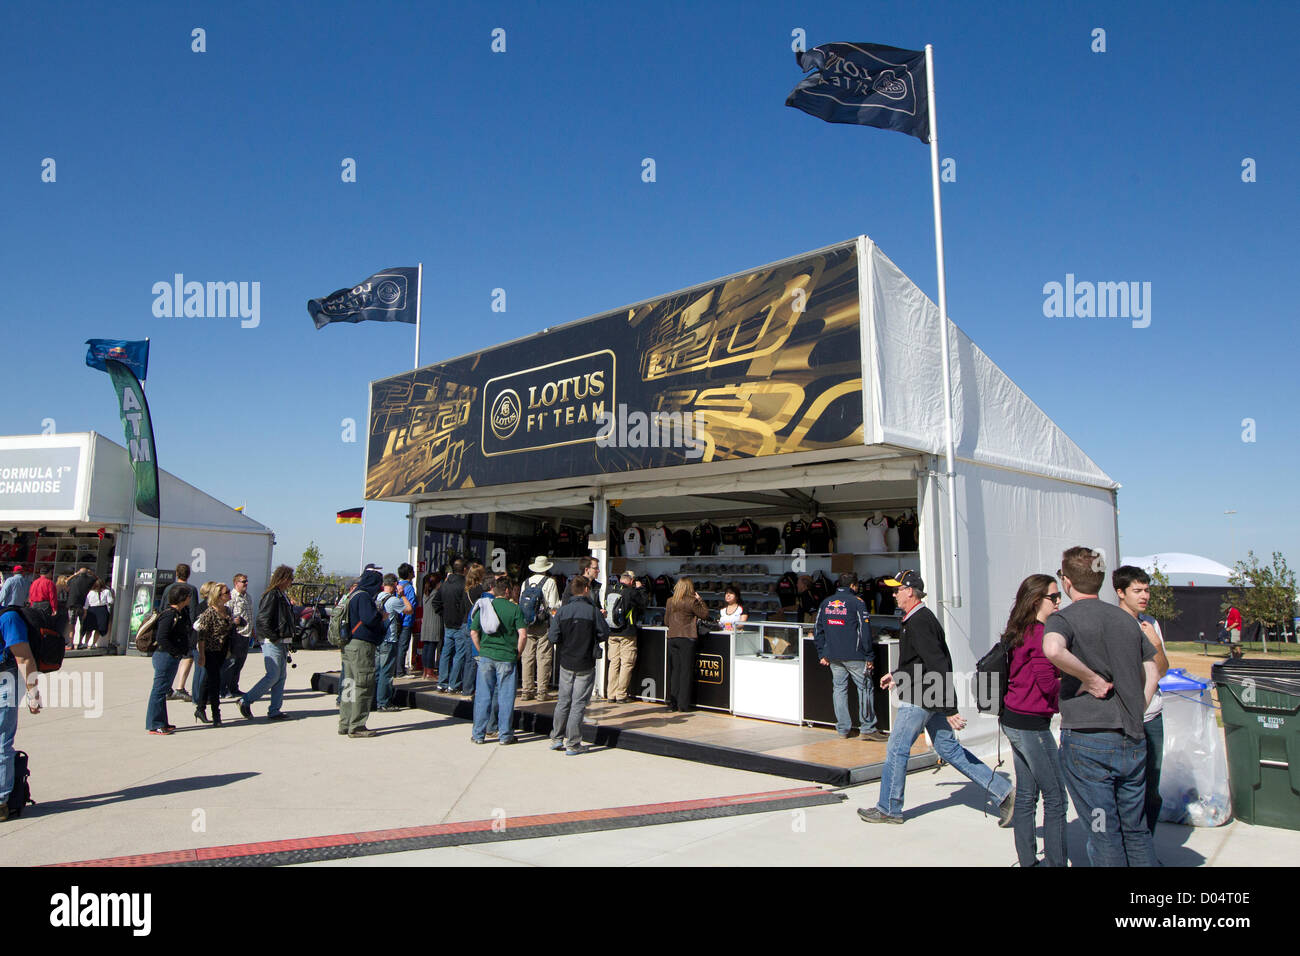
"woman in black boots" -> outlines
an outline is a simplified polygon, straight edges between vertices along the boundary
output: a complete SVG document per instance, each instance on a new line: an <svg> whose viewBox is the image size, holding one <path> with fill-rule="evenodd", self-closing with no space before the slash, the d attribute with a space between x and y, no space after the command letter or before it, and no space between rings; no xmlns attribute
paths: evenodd
<svg viewBox="0 0 1300 956"><path fill-rule="evenodd" d="M204 668L206 679L200 696L196 698L195 717L203 723L210 722L205 709L209 703L212 708L211 722L214 727L222 725L219 707L222 666L230 649L231 637L234 631L234 622L227 606L232 596L228 586L221 582L212 582L208 592L208 605L193 626L197 636L198 666Z"/></svg>

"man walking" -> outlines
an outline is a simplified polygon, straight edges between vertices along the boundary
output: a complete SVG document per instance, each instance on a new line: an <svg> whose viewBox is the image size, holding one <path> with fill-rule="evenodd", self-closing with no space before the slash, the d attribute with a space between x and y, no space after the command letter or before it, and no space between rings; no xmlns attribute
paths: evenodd
<svg viewBox="0 0 1300 956"><path fill-rule="evenodd" d="M550 622L548 640L557 646L559 661L559 695L553 718L551 750L565 749L566 755L579 755L582 751L581 725L594 688L597 646L608 637L609 630L603 614L589 601L590 587L588 577L579 574L571 583L571 594Z"/></svg>
<svg viewBox="0 0 1300 956"><path fill-rule="evenodd" d="M444 633L442 657L439 667L441 682L435 689L441 692L469 695L470 691L467 681L469 662L469 617L471 606L465 587L465 563L460 557L452 561L450 572L435 594L432 602L433 610L443 619Z"/></svg>
<svg viewBox="0 0 1300 956"><path fill-rule="evenodd" d="M879 683L883 689L898 688L899 701L895 722L890 733L877 806L857 811L863 822L902 824L906 770L911 747L922 731L928 731L938 756L986 791L999 810L999 825L1009 827L1014 809L1014 788L1011 782L993 771L963 747L955 734L967 725L958 712L951 659L943 629L934 613L923 605L924 583L918 572L908 569L883 582L895 590L897 603L904 613L900 635L898 672L883 675Z"/></svg>
<svg viewBox="0 0 1300 956"><path fill-rule="evenodd" d="M520 603L524 611L527 628L527 637L521 661L521 701L533 700L544 701L551 699L549 692L552 670L554 648L548 639L549 622L561 607L559 591L554 579L547 573L554 564L545 554L537 556L528 569L534 573L525 581L521 590ZM528 620L532 608L538 611L534 620Z"/></svg>
<svg viewBox="0 0 1300 956"><path fill-rule="evenodd" d="M620 589L611 612L612 621L608 640L609 656L608 683L606 696L609 701L619 703L630 703L629 688L637 657L637 625L648 603L648 595L630 570L625 570L620 577Z"/></svg>
<svg viewBox="0 0 1300 956"><path fill-rule="evenodd" d="M875 648L866 605L857 595L858 579L852 571L839 574L837 591L821 603L816 618L814 638L820 665L830 667L833 683L833 701L838 736L844 739L849 736L852 726L848 697L848 684L851 677L857 690L860 739L878 742L886 740L886 736L877 731L874 707L874 682L872 678Z"/></svg>
<svg viewBox="0 0 1300 956"><path fill-rule="evenodd" d="M177 565L175 572L175 580L165 589L161 598L161 608L173 607L170 597L173 592L178 590L189 594L190 598L179 616L184 619L184 626L177 624L189 642L190 652L181 660L178 672L179 680L179 689L173 690L167 699L191 702L193 697L186 689L197 653L196 644L193 636L192 625L197 616L200 599L197 589L187 583L192 571L188 564L182 563Z"/></svg>
<svg viewBox="0 0 1300 956"><path fill-rule="evenodd" d="M490 628L483 622L484 612L481 601L474 613L470 625L470 635L478 654L472 737L474 744L486 743L486 736L495 715L499 744L507 745L515 743L513 731L513 707L518 674L518 661L527 639L526 627L519 606L509 600L510 578L503 574L494 580L490 605L498 627Z"/></svg>
<svg viewBox="0 0 1300 956"><path fill-rule="evenodd" d="M293 569L286 565L280 565L273 572L269 583L259 602L255 623L255 632L261 648L265 673L261 680L239 700L240 713L247 719L252 719L251 705L269 691L270 698L267 720L285 720L291 717L281 709L287 670L287 660L293 637L293 618L292 607L287 592L293 581Z"/></svg>
<svg viewBox="0 0 1300 956"><path fill-rule="evenodd" d="M1116 591L1120 608L1138 621L1144 635L1156 651L1154 660L1158 679L1168 672L1169 664L1165 651L1162 632L1155 618L1145 613L1150 599L1150 577L1143 569L1125 564L1112 573L1112 584ZM1144 713L1143 726L1147 748L1145 778L1147 826L1153 837L1162 805L1159 789L1164 747L1163 703L1161 692L1158 685Z"/></svg>
<svg viewBox="0 0 1300 956"><path fill-rule="evenodd" d="M414 609L418 602L415 588L413 583L414 569L409 563L402 563L397 570L398 582L396 592L406 601L406 609L403 615L397 651L396 666L396 677L408 677L407 656L411 641L414 618ZM411 670L419 669L412 665Z"/></svg>
<svg viewBox="0 0 1300 956"><path fill-rule="evenodd" d="M232 593L229 608L235 627L231 640L230 653L223 668L222 695L228 698L241 697L243 692L239 690L240 675L248 654L250 641L253 635L253 623L254 615L251 599L248 594L248 576L242 572L234 576Z"/></svg>
<svg viewBox="0 0 1300 956"><path fill-rule="evenodd" d="M1144 637L1135 617L1098 599L1106 575L1102 555L1086 547L1075 547L1064 552L1058 578L1072 604L1049 616L1044 628L1044 654L1062 673L1060 695L1061 726L1060 754L1067 785L1077 811L1088 831L1087 852L1093 866L1157 866L1152 838L1146 819L1146 741L1142 719L1158 685L1155 647Z"/></svg>
<svg viewBox="0 0 1300 956"><path fill-rule="evenodd" d="M377 570L368 569L362 573L346 604L348 639L342 649L342 666L340 678L340 709L338 733L353 738L370 738L377 735L365 725L374 700L376 685L376 648L386 635L385 620L375 605L382 586L382 577Z"/></svg>

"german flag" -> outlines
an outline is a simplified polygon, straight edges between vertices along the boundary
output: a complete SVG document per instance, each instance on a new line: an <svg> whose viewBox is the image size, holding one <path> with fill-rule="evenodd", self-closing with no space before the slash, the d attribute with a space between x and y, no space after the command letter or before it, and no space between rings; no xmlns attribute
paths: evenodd
<svg viewBox="0 0 1300 956"><path fill-rule="evenodd" d="M355 508L338 511L336 515L336 523L362 523L362 518L363 508Z"/></svg>

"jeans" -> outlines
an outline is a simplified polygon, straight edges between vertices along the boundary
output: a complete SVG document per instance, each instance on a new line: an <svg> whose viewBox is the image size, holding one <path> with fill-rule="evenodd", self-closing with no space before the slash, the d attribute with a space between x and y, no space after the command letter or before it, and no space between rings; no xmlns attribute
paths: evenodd
<svg viewBox="0 0 1300 956"><path fill-rule="evenodd" d="M859 729L862 736L876 731L873 689L866 670L866 660L830 660L830 666L833 683L833 704L836 717L836 730L843 737L853 728L848 698L848 683L850 676L856 686L859 708Z"/></svg>
<svg viewBox="0 0 1300 956"><path fill-rule="evenodd" d="M595 670L573 671L561 666L559 670L559 683L558 698L553 717L553 728L549 738L556 741L564 734L566 747L572 751L581 747L581 725L595 685Z"/></svg>
<svg viewBox="0 0 1300 956"><path fill-rule="evenodd" d="M161 729L169 723L167 712L167 700L181 660L161 650L156 650L152 656L154 679L147 706L146 723L146 730Z"/></svg>
<svg viewBox="0 0 1300 956"><path fill-rule="evenodd" d="M477 660L476 690L474 699L472 736L474 740L483 740L490 731L495 709L495 722L498 729L498 739L503 742L513 738L513 707L518 675L518 664L513 661L497 661L480 655Z"/></svg>
<svg viewBox="0 0 1300 956"><path fill-rule="evenodd" d="M900 700L894 725L891 730L882 774L878 810L892 816L902 816L907 763L911 747L924 729L929 732L935 752L952 767L986 790L995 805L1000 805L1012 792L1012 785L1008 779L997 774L963 747L943 714L925 709Z"/></svg>
<svg viewBox="0 0 1300 956"><path fill-rule="evenodd" d="M398 659L398 643L385 640L378 645L376 651L376 708L383 708L390 705L393 697L393 682Z"/></svg>
<svg viewBox="0 0 1300 956"><path fill-rule="evenodd" d="M440 675L443 683L453 691L462 692L469 691L468 672L471 642L468 623L458 628L449 628L445 631L443 645L443 661L440 667Z"/></svg>
<svg viewBox="0 0 1300 956"><path fill-rule="evenodd" d="M14 745L16 733L19 703L22 697L23 680L17 666L10 666L0 670L0 804L6 802L15 784L15 750Z"/></svg>
<svg viewBox="0 0 1300 956"><path fill-rule="evenodd" d="M249 639L235 632L231 636L231 643L224 667L222 678L222 693L227 696L239 693L239 680L249 649Z"/></svg>
<svg viewBox="0 0 1300 956"><path fill-rule="evenodd" d="M287 649L283 644L263 641L261 647L265 674L252 689L241 698L241 704L251 706L270 690L270 703L267 716L272 717L281 712L287 669L286 663Z"/></svg>
<svg viewBox="0 0 1300 956"><path fill-rule="evenodd" d="M376 652L375 645L359 639L353 639L344 646L341 653L343 663L340 682L340 704L339 733L348 733L365 728L375 695L375 666Z"/></svg>
<svg viewBox="0 0 1300 956"><path fill-rule="evenodd" d="M1077 811L1088 831L1087 851L1092 866L1157 866L1152 838L1145 816L1146 739L1130 739L1118 731L1084 733L1068 729L1061 732L1061 758L1067 785Z"/></svg>
<svg viewBox="0 0 1300 956"><path fill-rule="evenodd" d="M396 659L396 672L397 676L405 676L407 673L407 657L411 640L412 630L412 625L405 625L401 629L398 641L398 645Z"/></svg>
<svg viewBox="0 0 1300 956"><path fill-rule="evenodd" d="M425 670L433 671L436 651L437 651L438 645L432 642L426 642L422 645L421 652L423 666Z"/></svg>
<svg viewBox="0 0 1300 956"><path fill-rule="evenodd" d="M1038 794L1043 796L1045 865L1051 867L1066 867L1068 862L1065 839L1067 810L1066 785L1057 744L1050 730L1024 730L1003 725L1002 730L1007 736L1013 750L1016 792L1014 820L1014 841L1021 868L1037 865L1036 824Z"/></svg>
<svg viewBox="0 0 1300 956"><path fill-rule="evenodd" d="M1159 790L1163 758L1164 740L1163 713L1144 723L1144 729L1147 745L1146 768L1146 788L1145 807L1148 828L1153 837L1162 807L1162 801Z"/></svg>

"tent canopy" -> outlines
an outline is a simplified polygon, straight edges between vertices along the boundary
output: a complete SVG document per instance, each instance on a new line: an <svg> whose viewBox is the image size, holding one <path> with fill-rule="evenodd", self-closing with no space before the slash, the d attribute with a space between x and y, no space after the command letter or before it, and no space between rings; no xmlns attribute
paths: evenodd
<svg viewBox="0 0 1300 956"><path fill-rule="evenodd" d="M1151 572L1157 564L1162 572L1167 575L1206 575L1228 577L1233 573L1231 568L1211 559L1193 554L1177 552L1165 552L1141 557L1126 557L1122 559L1124 564L1140 567Z"/></svg>

